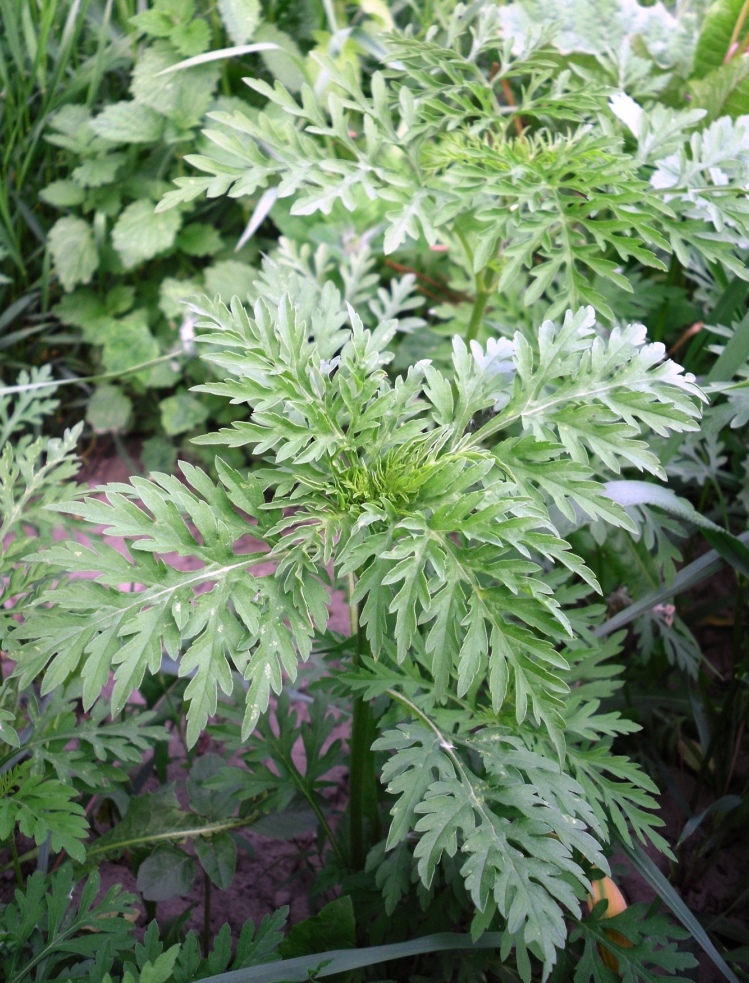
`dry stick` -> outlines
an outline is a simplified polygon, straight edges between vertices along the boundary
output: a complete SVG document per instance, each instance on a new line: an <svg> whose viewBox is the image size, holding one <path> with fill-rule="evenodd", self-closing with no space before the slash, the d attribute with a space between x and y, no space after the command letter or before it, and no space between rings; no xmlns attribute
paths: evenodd
<svg viewBox="0 0 749 983"><path fill-rule="evenodd" d="M678 340L673 345L668 352L669 357L671 357L692 337L700 331L704 327L704 323L700 321L693 323L689 328L687 328Z"/></svg>
<svg viewBox="0 0 749 983"><path fill-rule="evenodd" d="M505 98L508 104L513 110L517 107L510 87L508 81L503 77L500 82ZM524 125L523 121L519 113L513 116L513 123L516 133L519 137L523 137Z"/></svg>
<svg viewBox="0 0 749 983"><path fill-rule="evenodd" d="M385 265L393 269L397 272L412 274L419 280L434 287L446 295L448 301L452 303L459 303L463 302L474 303L474 298L467 294L453 290L445 283L415 269L406 265L401 264L387 258ZM438 299L431 295L429 296L433 299Z"/></svg>

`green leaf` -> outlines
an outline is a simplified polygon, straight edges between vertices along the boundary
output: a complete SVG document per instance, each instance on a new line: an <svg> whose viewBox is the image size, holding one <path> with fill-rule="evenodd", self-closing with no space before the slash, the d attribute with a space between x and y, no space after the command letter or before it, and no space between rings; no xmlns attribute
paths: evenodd
<svg viewBox="0 0 749 983"><path fill-rule="evenodd" d="M166 318L176 320L182 320L187 316L188 310L185 300L190 297L198 294L204 289L199 280L190 278L182 279L171 277L166 277L161 280L159 288L159 308ZM179 235L176 242L179 248Z"/></svg>
<svg viewBox="0 0 749 983"><path fill-rule="evenodd" d="M135 914L135 896L122 892L119 886L111 887L97 903L100 892L100 876L94 872L79 887L75 884L70 863L47 877L40 871L34 872L0 913L0 937L4 939L3 966L6 980L16 983L28 980L32 974L39 976L42 965L45 978L50 979L69 975L71 955L84 959L91 965L99 952L109 950L110 955L132 946L132 918Z"/></svg>
<svg viewBox="0 0 749 983"><path fill-rule="evenodd" d="M130 269L168 250L173 246L182 221L180 213L176 210L164 213L155 214L153 202L147 200L139 200L128 205L119 217L112 231L113 243L122 260L124 267Z"/></svg>
<svg viewBox="0 0 749 983"><path fill-rule="evenodd" d="M163 131L163 118L155 111L135 101L122 101L110 104L91 121L91 127L98 135L113 143L137 144L142 143L154 143L160 139Z"/></svg>
<svg viewBox="0 0 749 983"><path fill-rule="evenodd" d="M228 489L213 483L205 473L184 462L180 469L200 493L193 492L176 478L162 474L112 487L108 502L76 501L57 508L105 525L114 534L136 539L130 560L103 544L90 548L67 543L42 554L46 562L60 562L69 570L99 570L98 580L78 580L57 588L55 599L68 611L63 625L49 612L39 610L37 618L18 627L17 638L31 631L38 642L31 657L17 670L32 680L48 662L44 685L54 689L83 663L83 699L87 707L94 703L114 666L113 712L118 714L132 690L139 686L145 674L160 670L163 646L172 658L180 657L180 675L190 678L184 697L189 702L187 740L192 747L216 708L218 688L228 694L235 688L234 670L249 681L244 732L247 736L267 707L271 692L280 693L285 677L295 679L299 659L309 658L312 633L327 622L327 592L308 565L285 567L283 578L260 571L256 577L249 572L266 555L233 548L248 531L247 521L236 513ZM196 556L202 569L177 570L151 554ZM135 581L144 587L134 594L121 589L121 585ZM225 471L232 496L235 492L229 471ZM193 593L202 584L211 585L211 590ZM189 529L181 515L189 515Z"/></svg>
<svg viewBox="0 0 749 983"><path fill-rule="evenodd" d="M159 407L160 409L162 427L168 436L173 436L191 431L204 422L210 414L208 407L197 398L184 391L161 400Z"/></svg>
<svg viewBox="0 0 749 983"><path fill-rule="evenodd" d="M195 861L176 846L160 846L140 864L136 881L136 887L147 901L164 901L176 897L183 897L189 894L192 888L195 876Z"/></svg>
<svg viewBox="0 0 749 983"><path fill-rule="evenodd" d="M236 811L237 801L230 792L216 789L211 781L219 774L226 765L224 756L208 753L197 758L191 769L187 784L190 807L200 815L212 819L222 819L233 815Z"/></svg>
<svg viewBox="0 0 749 983"><path fill-rule="evenodd" d="M158 342L149 329L148 312L144 309L136 309L123 317L116 319L107 319L106 329L89 340L103 345L102 360L108 372L122 372L156 358L160 353Z"/></svg>
<svg viewBox="0 0 749 983"><path fill-rule="evenodd" d="M218 68L212 64L202 64L184 71L166 75L160 74L166 69L173 67L179 61L179 55L171 45L161 41L155 41L137 61L133 74L131 89L136 104L146 107L171 120L183 131L199 124L210 104L218 77Z"/></svg>
<svg viewBox="0 0 749 983"><path fill-rule="evenodd" d="M257 273L249 264L236 260L222 260L205 269L205 292L211 297L219 297L224 303L229 304L235 295L244 301L252 290Z"/></svg>
<svg viewBox="0 0 749 983"><path fill-rule="evenodd" d="M177 248L191 256L208 256L217 252L223 247L223 241L219 232L215 227L199 222L189 224L181 229L176 241Z"/></svg>
<svg viewBox="0 0 749 983"><path fill-rule="evenodd" d="M695 51L693 73L696 78L702 79L711 71L724 64L735 53L728 51L733 33L745 4L744 0L715 0L709 7L703 21ZM745 21L744 29L736 40L740 42L745 40L748 25Z"/></svg>
<svg viewBox="0 0 749 983"><path fill-rule="evenodd" d="M99 265L99 256L91 226L84 219L69 217L58 219L48 234L48 243L54 266L63 288L69 292L79 283L86 284L90 282Z"/></svg>
<svg viewBox="0 0 749 983"><path fill-rule="evenodd" d="M293 92L299 91L304 84L309 82L305 66L305 61L298 47L292 38L272 24L264 23L255 30L255 41L273 44L275 49L261 51L261 57L267 69L272 76Z"/></svg>
<svg viewBox="0 0 749 983"><path fill-rule="evenodd" d="M210 46L210 29L206 21L198 19L188 23L178 25L171 33L170 40L178 52L185 57L195 56L204 52Z"/></svg>
<svg viewBox="0 0 749 983"><path fill-rule="evenodd" d="M218 0L218 10L228 34L235 45L243 45L250 41L260 20L260 6L258 0Z"/></svg>
<svg viewBox="0 0 749 983"><path fill-rule="evenodd" d="M709 119L713 120L727 113L735 118L744 114L749 107L749 55L745 54L717 67L700 79L695 79L690 82L689 89L694 107L707 109Z"/></svg>
<svg viewBox="0 0 749 983"><path fill-rule="evenodd" d="M0 841L5 841L15 834L16 824L23 835L33 839L39 847L50 836L52 849L58 852L64 850L74 859L82 862L87 854L83 842L88 832L88 825L83 808L75 800L77 792L70 784L51 778L32 773L27 762L0 777Z"/></svg>
<svg viewBox="0 0 749 983"><path fill-rule="evenodd" d="M195 853L203 869L217 888L221 890L228 890L233 881L236 867L236 844L229 833L221 833L208 839L198 837L194 842Z"/></svg>
<svg viewBox="0 0 749 983"><path fill-rule="evenodd" d="M161 10L158 6L152 9L143 11L129 18L129 23L133 24L139 31L151 37L164 38L168 38L174 28L174 22L165 11Z"/></svg>
<svg viewBox="0 0 749 983"><path fill-rule="evenodd" d="M77 206L83 202L85 197L85 192L75 181L67 180L61 180L53 182L40 191L39 195L42 200L56 207L64 208Z"/></svg>
<svg viewBox="0 0 749 983"><path fill-rule="evenodd" d="M243 826L251 825L255 818L259 818L260 812L240 818L226 817L218 819L211 819L186 811L181 808L173 785L167 785L154 792L142 794L130 799L126 814L120 822L99 837L91 846L87 854L87 861L99 863L108 858L117 858L125 851L138 851L160 844L176 844L199 837L208 838L226 833Z"/></svg>
<svg viewBox="0 0 749 983"><path fill-rule="evenodd" d="M687 932L672 923L665 914L653 912L642 902L629 906L613 917L606 917L605 903L599 902L594 911L573 930L570 941L577 944L582 936L585 944L583 952L575 967L574 983L609 983L613 974L607 967L615 960L618 965L617 976L622 979L636 980L640 983L658 983L666 977L676 983L689 983L689 978L674 973L693 968L698 964L692 953L678 951L676 942L687 938ZM603 958L604 952L610 957L605 965Z"/></svg>
<svg viewBox="0 0 749 983"><path fill-rule="evenodd" d="M98 188L112 183L125 159L123 154L112 154L90 158L72 171L72 176L79 185L85 188Z"/></svg>
<svg viewBox="0 0 749 983"><path fill-rule="evenodd" d="M125 430L130 419L132 411L132 403L129 397L124 394L120 388L114 385L105 384L98 387L87 403L86 419L96 433L117 433Z"/></svg>
<svg viewBox="0 0 749 983"><path fill-rule="evenodd" d="M356 944L355 921L353 905L350 896L343 896L325 905L318 914L302 921L293 926L279 948L279 952L283 959L287 960L299 955L304 956L314 953L325 953L329 950L336 949L342 950L355 948Z"/></svg>

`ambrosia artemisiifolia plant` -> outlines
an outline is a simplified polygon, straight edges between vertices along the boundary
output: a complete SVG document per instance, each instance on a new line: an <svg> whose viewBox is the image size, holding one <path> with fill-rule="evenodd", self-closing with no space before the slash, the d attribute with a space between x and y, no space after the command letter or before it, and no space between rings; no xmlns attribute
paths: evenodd
<svg viewBox="0 0 749 983"><path fill-rule="evenodd" d="M734 251L745 234L748 121L724 118L693 134L702 112L643 107L582 63L573 73L539 40L521 43L495 3L453 9L424 37L393 34L382 71L369 78L324 59L325 99L305 85L296 99L282 86L248 81L268 102L268 110L215 114L214 153L191 161L210 176L181 179L165 206L203 194L252 195L265 188L263 210L290 197L292 216L351 212L352 236L335 255L285 242L266 261L247 303L198 300L191 307L215 381L197 388L247 408L245 417L199 443L250 450L261 465L239 469L216 457L215 476L184 462L181 478L155 473L52 508L80 516L128 542L129 556L102 544L60 543L36 557L72 572L98 570L98 578L62 582L13 633L21 685L41 676L44 692L79 674L86 707L95 703L114 671L113 712L170 655L187 683L187 738L193 745L238 676L246 682L245 738L309 656L327 626L332 588L348 589L352 630L337 648L346 668L334 681L351 695L350 803L344 835L350 868L372 868L392 914L418 881L424 904L439 891L453 892L476 937L489 928L503 931L502 959L514 953L521 978L531 977L531 956L550 974L589 888L592 867L607 871L606 849L612 838L649 840L664 850L651 782L632 761L612 753L613 740L636 726L600 704L615 692L620 633L601 641L593 631L605 615L596 578L564 537L590 522L640 534L631 513L615 501L607 482L625 468L665 477L650 441L697 429L702 392L640 325L618 323L610 299L631 290L635 264L661 269L672 252L687 269L717 263L744 276ZM391 363L428 326L414 316L414 277L379 283L363 242L390 252L420 239L449 247L451 269L472 294L452 319L452 350L396 371ZM373 779L377 762L391 802L389 827L382 838ZM504 329L494 313L508 309L508 295L529 308L518 330ZM616 950L621 965L638 974L651 952L641 944ZM185 572L168 561L175 555L197 561Z"/></svg>
<svg viewBox="0 0 749 983"><path fill-rule="evenodd" d="M500 923L524 963L527 950L551 966L566 937L564 908L576 913L587 884L586 864L608 869L602 850L613 828L658 842L650 781L631 763L610 753L611 739L632 726L615 713L596 714L599 700L614 688L605 661L617 648L597 643L590 629L602 616L601 606L579 605L597 582L556 530L579 515L627 527L631 521L590 467L572 457L604 453L611 465L633 461L657 473L657 464L638 435L645 421L676 433L693 428L698 414L696 386L634 325L601 338L589 307L541 325L536 351L524 339L470 348L456 338L450 375L423 363L392 380L386 370L397 318L366 327L331 284L292 276L282 297L259 297L252 315L238 302L197 306L211 361L230 377L209 387L251 407L251 418L203 441L230 445L249 444L266 459L261 471L237 471L216 458L218 481L188 463L181 466L186 483L165 474L105 488L105 501L89 498L63 507L129 541L130 558L105 545L59 544L39 557L73 571L97 569L99 578L58 585L14 637L27 640L17 669L23 683L43 673L45 691L80 671L86 706L94 703L114 668L113 709L116 713L147 671L159 671L163 650L178 660L188 683L188 740L193 744L217 706L217 691L231 692L233 671L249 681L244 729L248 735L287 676L291 681L327 622L330 584L349 579L359 627L351 681L360 715L367 699L384 692L390 699L377 749L394 752L382 774L395 798L387 848L411 848L420 879L429 888L442 855L463 854L461 873L475 908L474 932ZM352 863L363 859L361 817L351 816ZM160 558L167 554L198 558L201 568L181 572ZM249 532L264 544L249 553L234 550L234 544ZM274 572L255 576L252 567L269 559L275 560ZM476 430L474 420L500 402L504 406ZM143 586L136 594L119 588L132 581Z"/></svg>

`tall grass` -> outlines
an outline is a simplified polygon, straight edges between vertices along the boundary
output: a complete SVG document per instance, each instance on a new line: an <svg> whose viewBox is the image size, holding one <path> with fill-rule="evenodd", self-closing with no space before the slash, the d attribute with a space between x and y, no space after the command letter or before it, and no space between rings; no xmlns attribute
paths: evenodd
<svg viewBox="0 0 749 983"><path fill-rule="evenodd" d="M126 31L127 19L139 9L140 0L0 0L0 271L6 275L0 278L0 345L10 332L17 337L17 320L32 310L47 309L49 264L46 260L46 230L56 218L39 202L39 190L56 177L56 149L44 141L44 133L50 117L65 104L75 102L92 107L105 95L117 98L117 89L126 86L126 73L112 72L132 62L132 39Z"/></svg>

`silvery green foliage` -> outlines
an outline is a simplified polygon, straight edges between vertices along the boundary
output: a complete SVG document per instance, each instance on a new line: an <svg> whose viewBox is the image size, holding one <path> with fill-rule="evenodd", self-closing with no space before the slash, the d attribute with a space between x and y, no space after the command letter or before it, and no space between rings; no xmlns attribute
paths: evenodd
<svg viewBox="0 0 749 983"><path fill-rule="evenodd" d="M41 846L48 838L53 851L64 850L77 861L84 861L88 825L83 808L77 800L83 788L100 789L124 780L126 773L112 762L135 763L151 743L163 737L163 729L147 726L152 715L146 714L114 724L104 722L104 705L95 709L88 721L79 721L73 709L77 687L63 688L43 700L21 687L13 677L0 680L0 844L15 836L17 829ZM80 466L75 452L82 425L66 431L61 438L34 437L33 432L58 405L47 368L21 373L17 385L0 392L0 649L22 662L25 653L15 645L11 632L20 617L27 615L42 592L53 584L57 571L46 562L37 562L36 552L52 542L52 529L60 520L46 508L70 496L70 482Z"/></svg>
<svg viewBox="0 0 749 983"><path fill-rule="evenodd" d="M325 87L302 86L297 96L281 85L249 79L247 84L268 103L261 111L239 108L211 114L205 151L186 160L205 176L181 177L158 207L163 211L202 195L261 196L272 212L273 202L291 198L291 215L375 212L384 253L392 253L414 240L449 246L450 258L489 296L519 289L526 307L543 298L552 316L587 302L612 321L614 316L594 278L632 293L628 267L664 268L664 257L674 252L684 267L702 261L719 262L742 278L746 273L734 250L748 238L746 120L718 119L700 132L703 110L674 110L635 102L622 81L574 62L564 68L543 31L519 41L507 25L526 8L485 2L457 8L444 25L432 27L422 39L403 32L390 35L382 69L365 79L354 66L316 55ZM613 6L620 14L622 43L630 44L630 31L672 18L661 5L644 8L630 1ZM573 22L584 5L587 18L608 31L610 18L592 18L587 4L568 4ZM508 87L518 90L517 100L507 97Z"/></svg>
<svg viewBox="0 0 749 983"><path fill-rule="evenodd" d="M217 706L218 691L232 692L236 673L248 682L243 732L247 735L327 625L331 584L351 577L369 652L349 684L370 696L386 691L392 699L378 747L394 753L383 777L397 799L387 848L413 843L416 874L428 890L441 863L460 856L460 877L476 908L474 931L502 925L522 967L533 953L549 971L565 938L564 910L575 911L588 883L579 855L605 869L601 848L613 831L658 842L652 784L629 760L610 754L612 738L633 728L616 713L599 713L600 702L617 687L606 664L621 639L600 643L591 633L602 608L579 605L598 586L592 573L559 534L552 515L583 516L632 530L631 516L607 496L603 479L625 465L661 473L643 433L688 433L697 427L699 389L636 324L603 333L590 307L567 313L562 323L544 321L533 345L519 332L507 344L470 348L455 338L450 375L423 361L393 379L386 371L398 320L381 320L376 300L368 329L332 283L296 274L285 277L293 292L272 300L272 263L259 282L254 310L205 300L193 307L207 359L224 379L201 388L248 406L246 418L202 439L203 444L249 447L266 462L259 471L237 470L216 458L216 480L192 465L182 464L184 482L163 474L101 489L102 495L57 506L126 539L129 556L102 544L60 543L39 558L74 572L98 570L97 579L61 582L13 635L23 647L15 675L23 682L42 676L44 692L80 675L85 705L95 702L114 668L113 708L116 712L147 672L159 671L163 651L177 661L187 684L187 739L193 744ZM175 554L197 561L185 572L167 562ZM400 889L382 881L391 900ZM477 429L474 421L498 406Z"/></svg>
<svg viewBox="0 0 749 983"><path fill-rule="evenodd" d="M24 601L48 576L47 569L26 561L38 548L33 538L25 534L30 529L49 534L54 517L44 510L44 506L69 495L67 482L76 474L79 465L74 451L83 425L67 430L63 437L47 439L34 436L33 432L56 407L55 388L50 385L51 370L45 368L20 373L15 392L0 392L0 647L5 648L8 628L12 619L23 610Z"/></svg>
<svg viewBox="0 0 749 983"><path fill-rule="evenodd" d="M501 19L504 30L513 37L521 40L538 31L541 26L552 29L556 48L565 53L578 52L600 56L612 56L621 64L635 57L631 52L633 39L638 38L649 57L662 67L684 71L689 68L696 44L699 17L692 4L682 3L679 10L672 12L662 1L645 6L634 0L567 0L547 5L537 0L519 0L501 7Z"/></svg>
<svg viewBox="0 0 749 983"><path fill-rule="evenodd" d="M703 222L737 247L747 248L747 217L749 213L745 194L749 181L749 116L719 118L701 132L690 132L705 112L701 110L668 111L662 107L653 110L649 117L633 100L621 95L615 110L638 139L638 155L643 161L654 165L650 180L651 185L664 193L664 201L677 205L685 218ZM679 148L671 149L680 134Z"/></svg>
<svg viewBox="0 0 749 983"><path fill-rule="evenodd" d="M732 455L745 455L745 446L743 439L749 419L749 363L745 333L749 321L746 317L731 327L711 326L706 329L720 340L709 345L709 350L716 358L713 380L709 378L708 391L711 397L711 404L706 410L699 431L686 435L669 456L667 471L669 477L687 485L694 484L702 488L709 486L719 489L725 484L726 488L720 495L725 507L746 512L748 501L745 482L735 479L727 466Z"/></svg>

